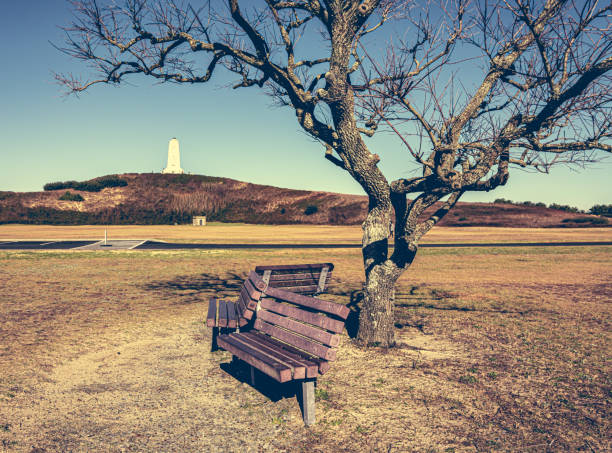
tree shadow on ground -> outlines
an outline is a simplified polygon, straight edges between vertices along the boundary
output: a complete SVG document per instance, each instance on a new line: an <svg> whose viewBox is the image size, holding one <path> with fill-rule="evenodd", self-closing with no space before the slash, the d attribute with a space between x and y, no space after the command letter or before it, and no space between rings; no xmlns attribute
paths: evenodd
<svg viewBox="0 0 612 453"><path fill-rule="evenodd" d="M208 297L215 297L219 299L235 299L238 295L245 279L247 275L231 272L227 272L221 276L217 274L203 272L195 275L180 275L175 277L171 280L163 281L154 281L143 285L145 290L159 292L164 299L175 299L176 304L200 302Z"/></svg>
<svg viewBox="0 0 612 453"><path fill-rule="evenodd" d="M345 327L348 335L351 338L356 338L359 324L359 316L361 308L361 303L364 297L363 289L353 289L349 284L337 282L329 287L328 293L335 296L340 296L350 301L345 305L349 307L350 311L345 323Z"/></svg>
<svg viewBox="0 0 612 453"><path fill-rule="evenodd" d="M475 311L475 309L468 307L440 306L439 303L456 297L456 295L440 289L430 288L424 285L396 287L395 302L396 321L395 326L398 330L409 326L424 332L425 322L425 316L417 316L413 309L420 308L428 308L444 310ZM365 295L363 288L354 289L355 285L341 282L336 282L329 290L329 294L348 298L349 301L347 305L351 310L345 324L345 327L350 338L357 338L361 308Z"/></svg>

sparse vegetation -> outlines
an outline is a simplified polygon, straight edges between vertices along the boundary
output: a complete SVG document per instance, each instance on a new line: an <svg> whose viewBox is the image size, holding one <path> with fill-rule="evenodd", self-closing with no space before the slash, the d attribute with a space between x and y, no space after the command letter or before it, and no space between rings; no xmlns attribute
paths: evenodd
<svg viewBox="0 0 612 453"><path fill-rule="evenodd" d="M69 191L67 191L57 199L64 201L74 201L79 202L84 201L83 197L79 194L77 193L73 193Z"/></svg>
<svg viewBox="0 0 612 453"><path fill-rule="evenodd" d="M478 382L477 378L474 376L470 374L466 375L463 375L459 377L459 382L466 384L474 384Z"/></svg>
<svg viewBox="0 0 612 453"><path fill-rule="evenodd" d="M328 391L319 387L318 386L315 390L315 397L317 401L323 400L324 401L328 400L329 399L329 395Z"/></svg>

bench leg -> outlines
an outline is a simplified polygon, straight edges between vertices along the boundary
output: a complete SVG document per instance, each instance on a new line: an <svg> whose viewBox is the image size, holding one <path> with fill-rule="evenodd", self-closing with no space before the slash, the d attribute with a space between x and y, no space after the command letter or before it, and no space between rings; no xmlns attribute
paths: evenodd
<svg viewBox="0 0 612 453"><path fill-rule="evenodd" d="M213 327L212 332L211 351L212 352L219 350L218 344L217 342L217 338L219 334L219 327Z"/></svg>
<svg viewBox="0 0 612 453"><path fill-rule="evenodd" d="M308 379L303 381L302 382L302 401L303 419L306 426L314 425L315 421L315 379Z"/></svg>
<svg viewBox="0 0 612 453"><path fill-rule="evenodd" d="M255 387L255 368L252 366L250 366L250 382L253 387Z"/></svg>

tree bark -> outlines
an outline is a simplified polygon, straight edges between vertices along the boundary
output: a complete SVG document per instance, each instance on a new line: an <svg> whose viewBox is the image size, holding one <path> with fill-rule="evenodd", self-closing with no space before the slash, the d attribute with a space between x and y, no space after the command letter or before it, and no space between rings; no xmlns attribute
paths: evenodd
<svg viewBox="0 0 612 453"><path fill-rule="evenodd" d="M391 347L395 345L394 311L395 285L399 274L392 264L388 261L386 263L374 265L366 275L366 280L364 292L364 298L361 309L359 320L358 341L365 346L376 346Z"/></svg>

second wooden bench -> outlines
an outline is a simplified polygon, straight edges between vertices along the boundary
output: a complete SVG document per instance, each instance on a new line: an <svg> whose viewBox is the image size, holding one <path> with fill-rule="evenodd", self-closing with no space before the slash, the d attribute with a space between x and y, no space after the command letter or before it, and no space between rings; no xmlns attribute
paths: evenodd
<svg viewBox="0 0 612 453"><path fill-rule="evenodd" d="M269 286L261 291L262 295L258 302L253 328L247 332L232 333L218 336L218 345L240 359L251 365L251 378L254 382L254 369L257 369L279 382L301 381L303 417L306 425L312 425L315 420L315 407L314 382L317 376L325 373L330 367L330 362L336 359L336 349L340 342L340 336L349 312L349 307L339 304ZM248 277L255 284L264 283L253 271Z"/></svg>

